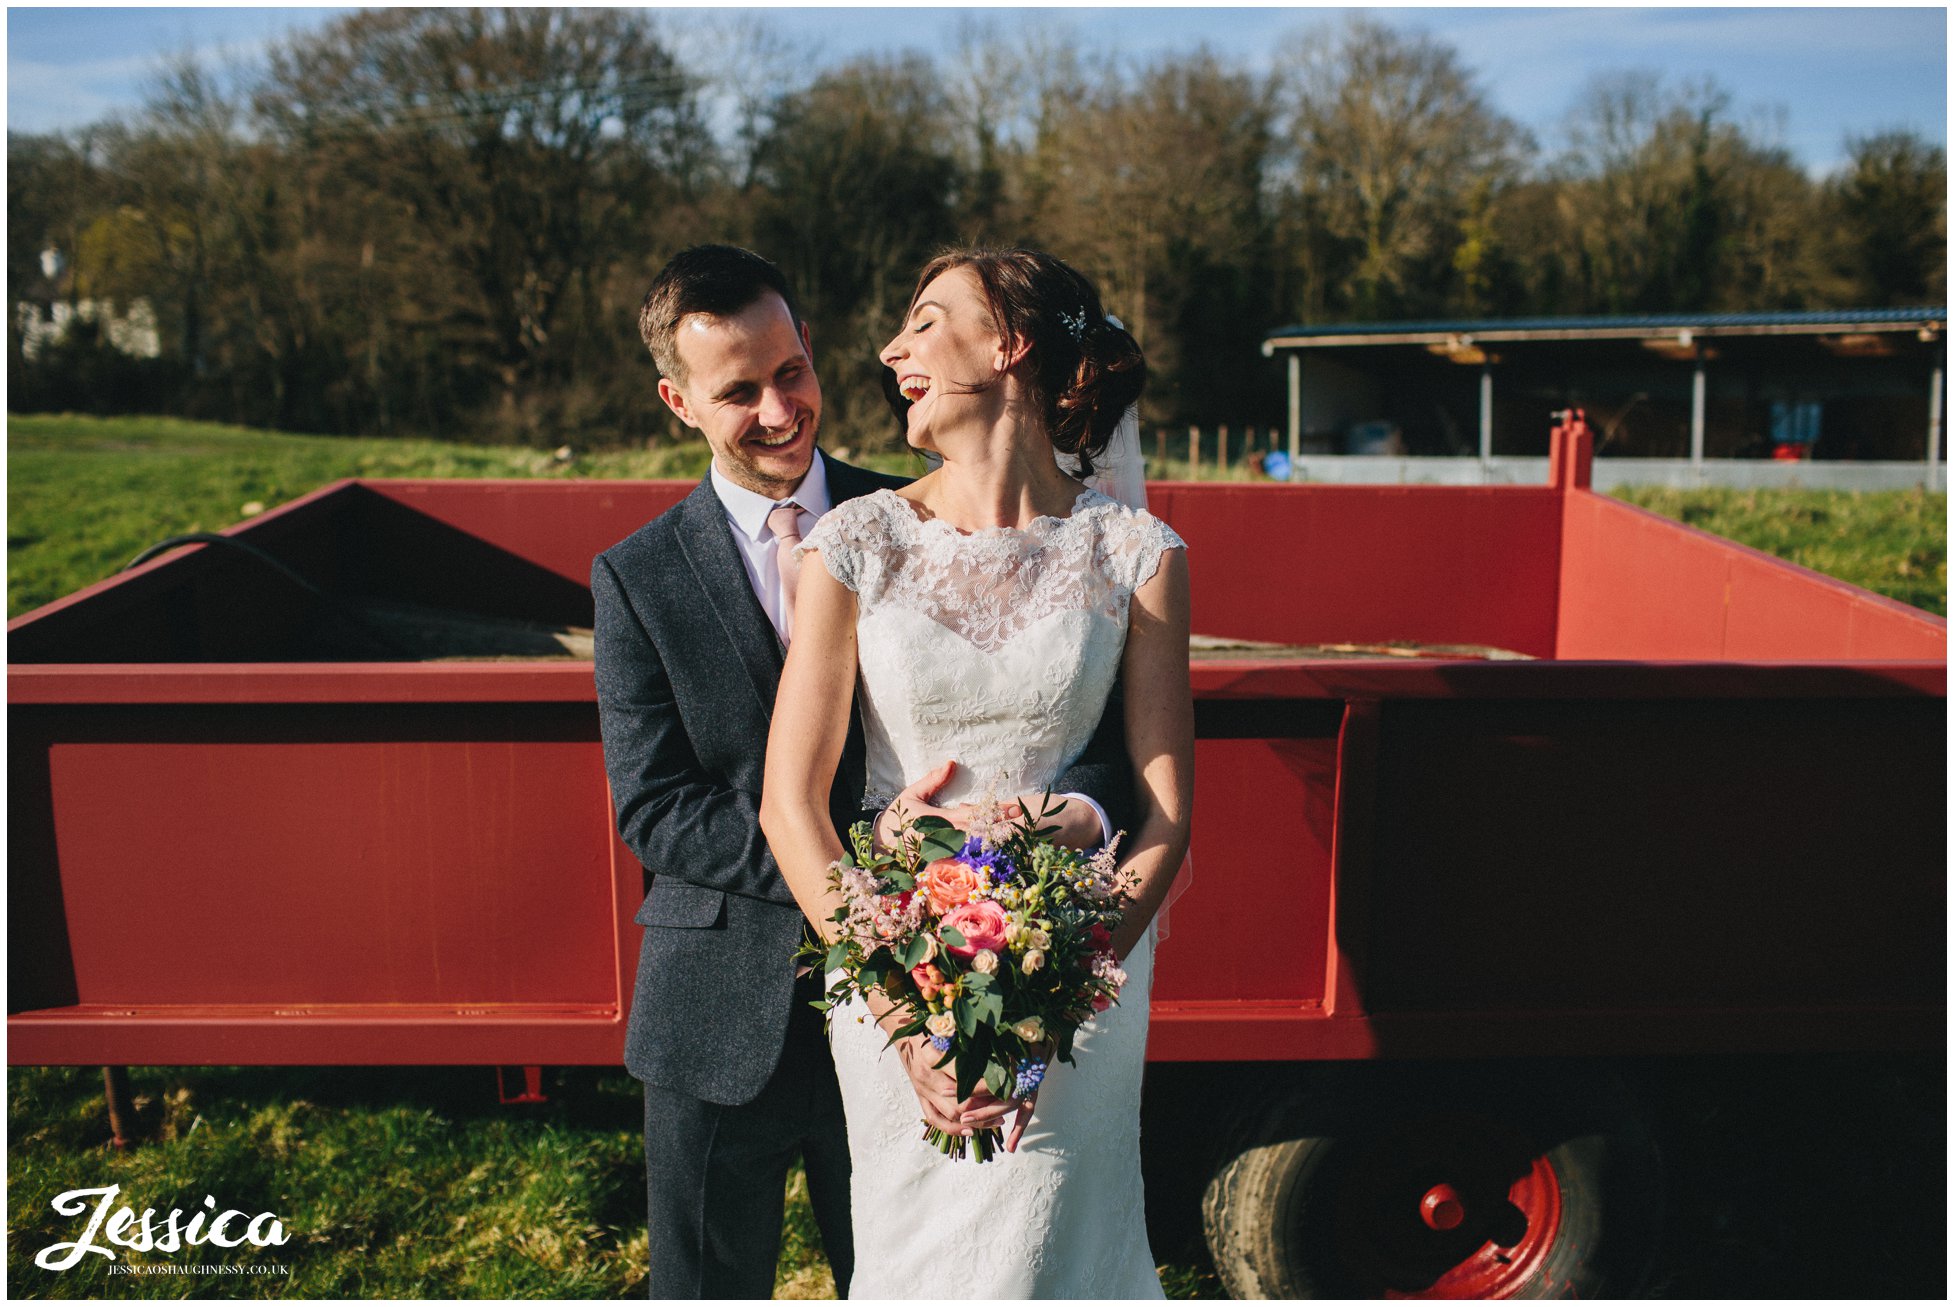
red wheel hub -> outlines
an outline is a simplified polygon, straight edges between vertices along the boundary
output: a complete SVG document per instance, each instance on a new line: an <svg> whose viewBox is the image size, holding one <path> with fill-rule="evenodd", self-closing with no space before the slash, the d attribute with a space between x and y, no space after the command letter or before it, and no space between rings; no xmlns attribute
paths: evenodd
<svg viewBox="0 0 1954 1307"><path fill-rule="evenodd" d="M1428 1191L1420 1201L1420 1212L1427 1226L1434 1231L1448 1231L1456 1228L1464 1222L1465 1214L1462 1200L1456 1190L1448 1184L1438 1184Z"/></svg>
<svg viewBox="0 0 1954 1307"><path fill-rule="evenodd" d="M1541 1150L1495 1119L1454 1115L1428 1118L1379 1137L1353 1152L1336 1192L1332 1234L1356 1295L1396 1298L1498 1298L1511 1296L1535 1274L1558 1236L1561 1218L1561 1185Z"/></svg>

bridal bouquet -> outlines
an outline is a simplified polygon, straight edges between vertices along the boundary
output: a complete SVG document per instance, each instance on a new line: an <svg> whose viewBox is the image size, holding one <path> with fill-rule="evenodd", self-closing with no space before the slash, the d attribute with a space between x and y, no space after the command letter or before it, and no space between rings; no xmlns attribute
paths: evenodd
<svg viewBox="0 0 1954 1307"><path fill-rule="evenodd" d="M1090 856L1056 844L1028 813L1008 822L990 802L969 836L938 817L905 825L895 850L877 851L867 822L851 829L852 850L829 869L845 904L831 918L839 929L831 947L810 943L803 955L822 959L828 973L839 972L823 1011L871 990L881 990L897 1008L900 1024L888 1042L926 1034L942 1068L953 1063L959 1099L969 1097L980 1082L997 1098L1025 1098L1040 1085L1052 1056L1071 1063L1074 1035L1085 1021L1114 1004L1126 977L1110 944L1133 890L1115 866L1118 838ZM927 1137L948 1156L988 1161L1000 1147L1002 1132L991 1128L966 1137L931 1128Z"/></svg>

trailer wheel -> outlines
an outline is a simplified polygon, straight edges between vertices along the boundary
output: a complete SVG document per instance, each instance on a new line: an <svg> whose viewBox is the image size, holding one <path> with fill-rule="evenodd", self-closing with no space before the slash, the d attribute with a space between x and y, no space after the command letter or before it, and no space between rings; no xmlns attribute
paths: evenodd
<svg viewBox="0 0 1954 1307"><path fill-rule="evenodd" d="M1631 1096L1614 1076L1578 1068L1497 1066L1315 1068L1306 1084L1250 1110L1203 1197L1204 1231L1222 1282L1233 1298L1380 1297L1493 1298L1626 1297L1643 1288L1654 1260L1662 1200L1660 1158Z"/></svg>

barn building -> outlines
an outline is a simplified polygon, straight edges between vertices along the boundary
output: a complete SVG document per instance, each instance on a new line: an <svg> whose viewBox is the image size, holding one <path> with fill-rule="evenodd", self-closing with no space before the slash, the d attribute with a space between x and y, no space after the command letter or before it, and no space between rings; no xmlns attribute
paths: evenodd
<svg viewBox="0 0 1954 1307"><path fill-rule="evenodd" d="M1288 382L1287 430L1292 464L1324 455L1467 458L1485 465L1544 457L1555 410L1585 408L1601 460L1641 459L1697 470L1728 460L1887 464L1873 473L1922 473L1929 486L1944 487L1945 307L1788 313L1681 314L1341 324L1283 327L1265 335L1263 354L1286 362Z"/></svg>

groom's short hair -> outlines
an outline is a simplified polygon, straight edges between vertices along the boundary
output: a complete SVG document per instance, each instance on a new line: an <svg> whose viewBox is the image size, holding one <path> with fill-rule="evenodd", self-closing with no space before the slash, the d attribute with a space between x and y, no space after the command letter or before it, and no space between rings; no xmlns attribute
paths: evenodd
<svg viewBox="0 0 1954 1307"><path fill-rule="evenodd" d="M678 353L676 339L678 326L685 317L697 313L721 318L739 313L770 291L781 297L798 329L802 319L784 276L773 263L747 249L725 244L705 244L686 248L673 257L657 275L641 306L639 330L660 374L677 385L685 384L685 366Z"/></svg>

